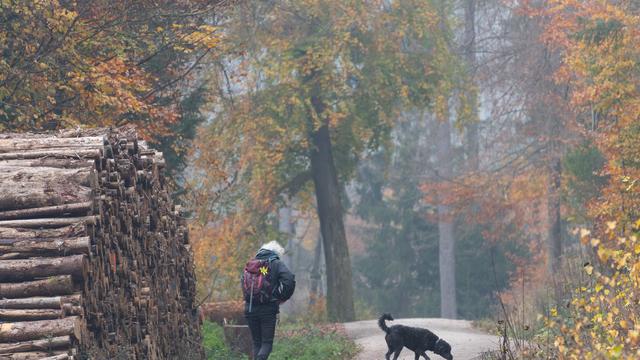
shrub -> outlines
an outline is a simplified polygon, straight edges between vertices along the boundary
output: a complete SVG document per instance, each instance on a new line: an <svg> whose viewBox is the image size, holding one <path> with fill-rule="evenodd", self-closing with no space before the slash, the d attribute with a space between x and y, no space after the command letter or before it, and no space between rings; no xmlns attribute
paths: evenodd
<svg viewBox="0 0 640 360"><path fill-rule="evenodd" d="M546 326L558 334L555 339L554 345L560 358L578 359L589 358L605 358L609 359L630 358L638 358L640 338L640 240L637 233L640 222L635 223L634 230L623 229L614 222L609 222L602 238L592 238L587 230L583 230L582 243L592 247L597 259L596 263L585 262L584 271L588 276L588 280L576 289L565 313L556 308L552 310Z"/></svg>

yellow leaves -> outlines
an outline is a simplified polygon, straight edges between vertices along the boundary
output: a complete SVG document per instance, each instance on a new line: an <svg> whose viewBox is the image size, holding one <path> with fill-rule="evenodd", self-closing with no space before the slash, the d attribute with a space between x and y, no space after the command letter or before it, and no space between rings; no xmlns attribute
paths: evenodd
<svg viewBox="0 0 640 360"><path fill-rule="evenodd" d="M7 54L0 61L0 98L10 93L10 97L3 100L12 105L9 127L16 129L38 129L52 119L62 126L81 124L100 126L111 125L124 120L147 124L141 130L147 134L163 134L176 119L175 100L159 102L157 95L178 98L175 87L168 89L172 94L151 92L151 87L159 87L160 83L168 84L184 71L178 67L190 62L185 56L180 59L174 54L162 54L168 62L162 67L146 66L149 59L155 59L156 52L162 47L164 52L170 52L172 43L181 41L183 37L207 49L218 45L219 38L212 27L192 25L199 22L189 15L176 17L180 21L191 25L175 30L168 25L150 26L151 20L157 17L147 11L169 13L169 8L182 14L190 5L186 2L153 4L141 2L132 8L128 2L88 2L79 12L77 2L11 0L0 12L0 53ZM5 38L12 37L12 47L22 51L7 51ZM190 35L189 30L196 31L198 36ZM165 77L161 80L148 72ZM129 10L125 13L120 12L125 6ZM6 89L17 89L6 93Z"/></svg>
<svg viewBox="0 0 640 360"><path fill-rule="evenodd" d="M620 320L619 324L621 329L628 329L628 325L629 326L627 321L623 319L624 320Z"/></svg>
<svg viewBox="0 0 640 360"><path fill-rule="evenodd" d="M600 261L604 263L608 263L606 262L611 258L612 252L610 249L603 248L599 248L597 251L597 255Z"/></svg>
<svg viewBox="0 0 640 360"><path fill-rule="evenodd" d="M591 264L589 264L585 266L584 267L585 272L589 275L592 275L594 268Z"/></svg>
<svg viewBox="0 0 640 360"><path fill-rule="evenodd" d="M602 267L609 268L601 274L595 271L595 266L587 262L582 269L590 276L574 291L568 318L572 320L568 322L562 316L555 320L555 326L561 328L566 327L566 331L561 331L555 342L556 350L563 353L568 358L636 358L635 349L640 342L640 329L638 325L637 300L640 296L640 252L636 251L638 243L636 235L628 230L623 231L618 221L603 221L601 231L608 233L606 242L588 238L589 234L585 230L581 239L583 244L592 246Z"/></svg>
<svg viewBox="0 0 640 360"><path fill-rule="evenodd" d="M581 243L585 245L588 243L591 232L590 230L584 228L580 228L579 230L579 234Z"/></svg>
<svg viewBox="0 0 640 360"><path fill-rule="evenodd" d="M217 27L205 24L199 26L195 29L189 29L182 37L182 42L175 44L174 49L185 52L189 52L195 49L212 49L219 46L221 39Z"/></svg>
<svg viewBox="0 0 640 360"><path fill-rule="evenodd" d="M640 331L636 330L638 329L628 330L628 334L627 336L628 340L632 346L637 346L640 341Z"/></svg>

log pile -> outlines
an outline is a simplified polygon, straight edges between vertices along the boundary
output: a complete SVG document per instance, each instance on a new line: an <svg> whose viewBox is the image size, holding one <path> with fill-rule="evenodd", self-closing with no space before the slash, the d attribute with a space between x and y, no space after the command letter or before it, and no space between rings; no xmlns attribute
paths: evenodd
<svg viewBox="0 0 640 360"><path fill-rule="evenodd" d="M179 208L173 205L162 174L164 165L162 154L151 149L138 139L132 128L73 131L55 134L0 134L0 359L203 359L199 318L195 306L195 278L186 225L179 215Z"/></svg>
<svg viewBox="0 0 640 360"><path fill-rule="evenodd" d="M205 303L200 306L200 310L204 319L218 324L222 326L226 323L228 324L241 325L246 325L246 319L244 313L245 308L244 301L225 301L221 302L217 302Z"/></svg>

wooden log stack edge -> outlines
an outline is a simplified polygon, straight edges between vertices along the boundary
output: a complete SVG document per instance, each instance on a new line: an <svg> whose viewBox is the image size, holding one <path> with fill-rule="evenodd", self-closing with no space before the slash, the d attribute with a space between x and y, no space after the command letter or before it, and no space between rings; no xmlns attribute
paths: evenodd
<svg viewBox="0 0 640 360"><path fill-rule="evenodd" d="M196 309L194 267L186 225L172 201L163 175L164 161L161 153L149 148L144 141L139 140L134 128L80 130L42 134L0 134L0 359L204 359L201 343L201 323Z"/></svg>

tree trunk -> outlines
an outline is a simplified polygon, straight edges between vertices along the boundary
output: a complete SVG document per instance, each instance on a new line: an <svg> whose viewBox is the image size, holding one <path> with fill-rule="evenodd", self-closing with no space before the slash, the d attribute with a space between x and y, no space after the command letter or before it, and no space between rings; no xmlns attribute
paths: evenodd
<svg viewBox="0 0 640 360"><path fill-rule="evenodd" d="M318 289L322 286L321 279L322 279L320 267L321 267L322 243L322 238L321 234L318 234L317 239L317 243L314 252L314 258L310 276L310 285L309 304L311 305L315 304L320 295L321 289Z"/></svg>
<svg viewBox="0 0 640 360"><path fill-rule="evenodd" d="M94 164L96 160L88 159L66 159L44 158L40 158L38 159L24 160L20 159L6 160L0 160L0 167L45 167L67 169L71 169L86 168Z"/></svg>
<svg viewBox="0 0 640 360"><path fill-rule="evenodd" d="M441 203L437 205L438 217L439 241L439 262L440 284L441 310L441 317L446 318L453 319L457 318L456 281L455 254L455 240L453 224L453 218L448 205ZM453 170L452 167L453 155L451 149L451 133L449 119L437 119L437 135L438 133L437 156L439 165L438 172L441 181L447 181L451 178Z"/></svg>
<svg viewBox="0 0 640 360"><path fill-rule="evenodd" d="M62 309L66 304L76 306L80 304L80 295L76 294L77 295L46 297L37 297L13 299L0 299L0 309Z"/></svg>
<svg viewBox="0 0 640 360"><path fill-rule="evenodd" d="M293 243L295 232L294 225L292 221L292 209L288 204L287 206L281 207L278 212L278 226L279 232L286 235L286 242L284 246L286 250L286 256L282 259L291 271L295 272L293 261Z"/></svg>
<svg viewBox="0 0 640 360"><path fill-rule="evenodd" d="M286 241L285 245L286 253L283 259L282 259L288 268L294 273L296 273L296 269L293 262L293 250L295 246L294 242L295 232L292 220L292 207L287 203L285 206L280 208L278 212L278 224L279 232L286 235ZM293 296L291 299L282 305L283 310L288 313L292 313L294 309L295 300Z"/></svg>
<svg viewBox="0 0 640 360"><path fill-rule="evenodd" d="M0 160L30 159L37 159L45 157L59 159L76 159L80 158L93 159L97 159L102 155L102 151L99 149L70 149L51 150L43 150L19 152L14 152L0 153Z"/></svg>
<svg viewBox="0 0 640 360"><path fill-rule="evenodd" d="M76 237L81 235L85 235L86 230L84 224L78 223L69 226L51 229L30 229L20 228L0 227L0 243L5 244L10 244L18 240L33 240L57 238Z"/></svg>
<svg viewBox="0 0 640 360"><path fill-rule="evenodd" d="M21 137L15 138L0 139L0 153L14 152L19 151L27 151L41 149L53 150L59 148L76 148L80 149L93 148L99 148L103 146L106 139L102 136L94 137L74 137L64 138L55 136L53 137L45 137L25 138Z"/></svg>
<svg viewBox="0 0 640 360"><path fill-rule="evenodd" d="M56 337L59 336L73 335L78 329L79 317L68 317L63 319L34 321L15 323L3 323L0 327L0 341L5 342L9 341L16 342L40 339L50 336ZM80 338L79 334L76 338Z"/></svg>
<svg viewBox="0 0 640 360"><path fill-rule="evenodd" d="M477 171L479 167L479 125L477 117L478 108L477 99L477 92L474 88L467 89L467 96L472 112L470 122L466 127L466 143L467 169L471 172ZM476 0L465 0L465 7L464 11L465 17L464 40L464 52L468 70L469 82L475 86L475 79L477 63L476 58L476 33L475 26Z"/></svg>
<svg viewBox="0 0 640 360"><path fill-rule="evenodd" d="M229 301L209 303L205 303L200 306L200 309L204 318L212 322L214 322L220 325L224 325L226 319L226 322L238 325L246 325L246 319L244 315L244 301L237 301Z"/></svg>
<svg viewBox="0 0 640 360"><path fill-rule="evenodd" d="M51 295L65 295L73 293L73 281L70 275L65 275L63 276L56 276L41 280L27 282L11 283L0 283L0 298L10 299L13 298L26 298L36 296Z"/></svg>
<svg viewBox="0 0 640 360"><path fill-rule="evenodd" d="M0 200L0 211L16 210L30 208L37 208L75 203L85 203L91 200L90 178L91 174L88 169L60 169L41 167L12 167L0 167L0 192L2 196Z"/></svg>
<svg viewBox="0 0 640 360"><path fill-rule="evenodd" d="M549 218L548 239L549 268L551 275L560 270L562 251L562 232L560 195L561 189L561 161L559 157L554 157L551 162L549 169L548 206L548 220Z"/></svg>
<svg viewBox="0 0 640 360"><path fill-rule="evenodd" d="M6 322L23 321L43 320L48 319L55 319L64 317L64 312L62 309L58 310L50 309L25 309L21 310L17 309L9 310L4 309L0 309L0 321Z"/></svg>
<svg viewBox="0 0 640 360"><path fill-rule="evenodd" d="M90 237L83 237L64 239L54 239L22 240L19 239L5 240L0 239L0 254L16 253L27 256L57 256L55 255L64 256L70 254L89 254L90 250Z"/></svg>
<svg viewBox="0 0 640 360"><path fill-rule="evenodd" d="M67 351L55 351L51 352L31 352L9 353L0 355L0 359L5 360L42 360L53 359L57 360L62 359L68 359Z"/></svg>
<svg viewBox="0 0 640 360"><path fill-rule="evenodd" d="M325 124L312 133L312 142L314 147L311 153L311 166L316 195L317 208L324 245L327 279L327 307L329 319L333 321L351 321L355 319L355 314L353 297L352 274L351 264L343 219L343 210L340 197L340 189L332 151L332 147L328 125ZM319 114L323 112L316 109Z"/></svg>
<svg viewBox="0 0 640 360"><path fill-rule="evenodd" d="M29 341L14 343L4 344L0 344L0 354L4 354L17 352L38 351L45 351L63 348L68 348L71 344L71 338L68 336L63 336L61 337L57 337L46 339Z"/></svg>
<svg viewBox="0 0 640 360"><path fill-rule="evenodd" d="M90 202L77 203L53 206L6 211L0 212L0 220L22 219L49 216L62 216L76 214L87 215L92 208L93 204Z"/></svg>
<svg viewBox="0 0 640 360"><path fill-rule="evenodd" d="M74 255L58 258L38 258L19 260L10 260L0 261L0 279L11 281L20 281L56 275L81 275L85 256L83 255Z"/></svg>
<svg viewBox="0 0 640 360"><path fill-rule="evenodd" d="M0 220L0 227L30 228L50 228L73 225L79 223L83 223L89 225L95 225L98 218L97 216L84 216L86 217L68 218L53 218L31 219L7 220Z"/></svg>

